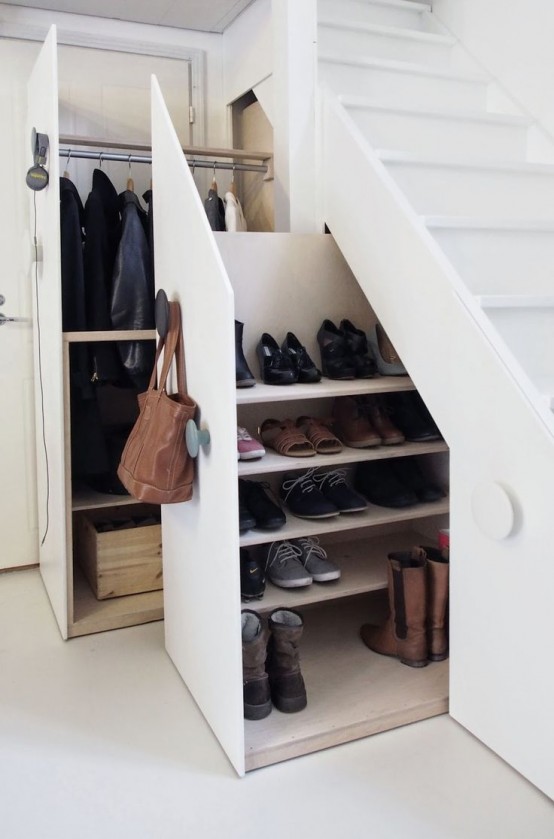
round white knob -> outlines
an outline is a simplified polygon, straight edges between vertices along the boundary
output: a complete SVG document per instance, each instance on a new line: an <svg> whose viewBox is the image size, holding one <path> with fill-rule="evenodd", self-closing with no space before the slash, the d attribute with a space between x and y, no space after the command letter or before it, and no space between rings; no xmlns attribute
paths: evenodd
<svg viewBox="0 0 554 839"><path fill-rule="evenodd" d="M513 529L515 517L513 505L509 495L501 485L495 482L485 482L476 486L473 490L471 498L471 507L474 520L482 533L495 540L500 540L509 536Z"/></svg>

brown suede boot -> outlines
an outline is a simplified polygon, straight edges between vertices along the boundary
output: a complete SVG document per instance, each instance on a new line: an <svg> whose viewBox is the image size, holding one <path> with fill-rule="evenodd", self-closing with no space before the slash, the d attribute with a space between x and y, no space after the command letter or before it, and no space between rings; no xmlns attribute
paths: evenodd
<svg viewBox="0 0 554 839"><path fill-rule="evenodd" d="M287 713L296 712L306 708L307 700L305 685L300 669L298 646L303 630L303 618L298 612L281 608L275 610L270 614L268 622L271 634L268 646L268 655L266 663L273 703L280 711Z"/></svg>
<svg viewBox="0 0 554 839"><path fill-rule="evenodd" d="M364 409L364 403L362 399L354 396L345 396L335 398L333 409L333 416L334 430L341 441L349 447L362 448L381 445L382 440L373 426Z"/></svg>
<svg viewBox="0 0 554 839"><path fill-rule="evenodd" d="M426 554L421 548L415 548L411 551L389 553L388 558L388 590L390 614L383 626L379 627L367 624L362 626L360 632L363 641L372 651L385 655L399 657L402 663L414 667L422 667L427 665L428 654L426 632Z"/></svg>
<svg viewBox="0 0 554 839"><path fill-rule="evenodd" d="M428 657L430 661L442 661L448 657L448 633L447 629L448 619L449 571L449 548L441 549L425 546L421 549L425 551L427 558L427 596L428 600L427 623Z"/></svg>
<svg viewBox="0 0 554 839"><path fill-rule="evenodd" d="M256 612L249 610L243 610L241 614L242 626L243 687L244 717L250 720L258 720L267 716L271 711L272 707L269 686L268 676L265 670L265 663L267 648L268 630L263 627L260 617Z"/></svg>

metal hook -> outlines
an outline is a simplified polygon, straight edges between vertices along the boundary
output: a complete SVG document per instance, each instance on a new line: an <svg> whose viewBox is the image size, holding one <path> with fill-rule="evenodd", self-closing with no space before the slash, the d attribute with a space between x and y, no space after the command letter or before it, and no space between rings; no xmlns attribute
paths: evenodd
<svg viewBox="0 0 554 839"><path fill-rule="evenodd" d="M67 168L69 168L70 159L71 159L72 150L70 149L68 149L67 162Z"/></svg>
<svg viewBox="0 0 554 839"><path fill-rule="evenodd" d="M194 179L195 171L196 161L194 158L192 161L192 175Z"/></svg>
<svg viewBox="0 0 554 839"><path fill-rule="evenodd" d="M217 161L214 161L213 168L213 178L215 181L216 173L216 167Z"/></svg>
<svg viewBox="0 0 554 839"><path fill-rule="evenodd" d="M100 169L102 169L103 157L103 152L100 152L99 155L99 165Z"/></svg>
<svg viewBox="0 0 554 839"><path fill-rule="evenodd" d="M128 157L128 160L129 172L131 172L131 160L132 156L131 153Z"/></svg>

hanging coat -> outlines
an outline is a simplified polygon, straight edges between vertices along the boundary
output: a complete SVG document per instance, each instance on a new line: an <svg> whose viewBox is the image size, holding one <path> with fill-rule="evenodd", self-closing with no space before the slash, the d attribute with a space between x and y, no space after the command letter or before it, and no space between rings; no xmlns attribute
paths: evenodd
<svg viewBox="0 0 554 839"><path fill-rule="evenodd" d="M212 230L217 231L225 231L225 211L222 199L219 196L216 190L210 189L204 203L205 210Z"/></svg>
<svg viewBox="0 0 554 839"><path fill-rule="evenodd" d="M243 232L247 230L247 225L239 199L229 190L225 195L225 218L226 230L229 232Z"/></svg>
<svg viewBox="0 0 554 839"><path fill-rule="evenodd" d="M84 276L87 330L95 331L112 330L110 307L114 264L120 235L120 222L118 194L107 175L101 169L94 169L92 187L85 205L84 216L85 231L84 264ZM91 379L100 382L119 382L125 377L117 348L114 343L103 342L90 344L91 368Z"/></svg>
<svg viewBox="0 0 554 839"><path fill-rule="evenodd" d="M155 328L153 285L151 274L151 257L146 234L147 218L134 192L127 190L118 197L121 215L121 235L114 266L111 305L111 320L113 328L118 330L151 329ZM131 383L141 391L146 390L153 367L155 354L155 341L120 341L117 345L121 360Z"/></svg>

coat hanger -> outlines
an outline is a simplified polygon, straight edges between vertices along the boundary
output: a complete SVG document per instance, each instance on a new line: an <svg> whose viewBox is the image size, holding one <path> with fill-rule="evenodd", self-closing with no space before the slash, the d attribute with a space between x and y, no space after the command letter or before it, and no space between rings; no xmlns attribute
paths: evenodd
<svg viewBox="0 0 554 839"><path fill-rule="evenodd" d="M67 179L70 179L69 169L69 165L71 157L71 149L68 150L68 151L66 168L63 173L63 177Z"/></svg>
<svg viewBox="0 0 554 839"><path fill-rule="evenodd" d="M134 192L135 187L134 186L134 181L132 177L131 176L131 156L130 154L128 159L129 171L129 176L127 180L127 184L126 189L129 191Z"/></svg>
<svg viewBox="0 0 554 839"><path fill-rule="evenodd" d="M236 185L235 180L235 165L233 165L231 182L230 182L228 190L236 197L237 195Z"/></svg>
<svg viewBox="0 0 554 839"><path fill-rule="evenodd" d="M211 185L211 189L217 193L218 191L218 187L215 174L216 170L216 161L214 161L213 168L213 176Z"/></svg>

